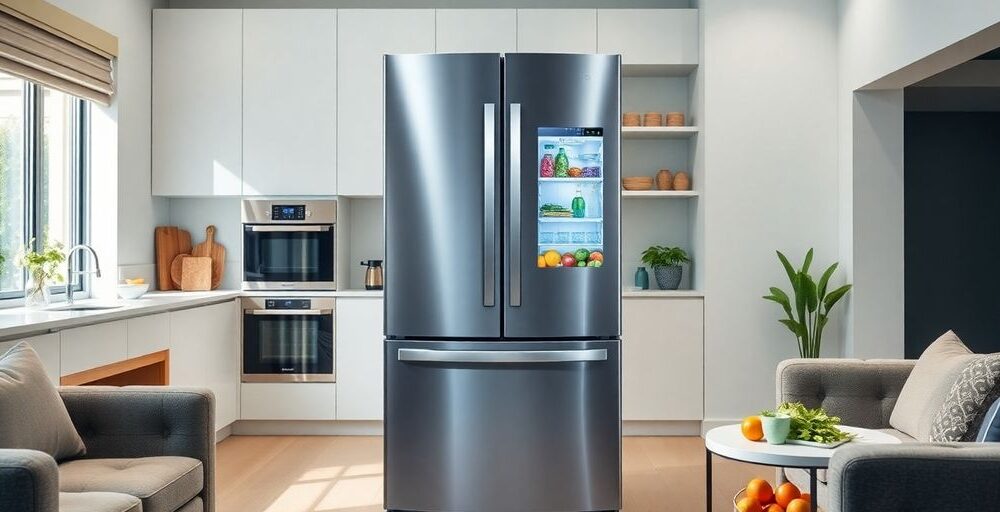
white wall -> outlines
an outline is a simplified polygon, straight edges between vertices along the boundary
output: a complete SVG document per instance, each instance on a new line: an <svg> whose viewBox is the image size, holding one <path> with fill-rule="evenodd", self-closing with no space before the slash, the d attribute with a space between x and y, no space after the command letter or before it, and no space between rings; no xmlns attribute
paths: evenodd
<svg viewBox="0 0 1000 512"><path fill-rule="evenodd" d="M816 264L826 266L838 258L838 220L836 148L836 6L827 0L701 0L703 23L705 110L702 116L706 139L704 159L706 187L705 271L706 421L738 418L774 405L774 369L780 360L798 355L792 334L777 322L780 308L761 299L771 285L789 286L774 253L777 248L799 262L809 247L816 248ZM824 339L824 354L839 354L836 319Z"/></svg>
<svg viewBox="0 0 1000 512"><path fill-rule="evenodd" d="M118 265L149 264L154 263L153 242L153 227L166 223L168 216L167 199L151 197L150 162L151 119L151 9L166 6L166 0L49 0L55 5L117 36L119 40L119 55L115 67L117 92L110 108L94 106L92 151L93 179L92 239L100 255L105 276L101 287L104 292L113 294Z"/></svg>

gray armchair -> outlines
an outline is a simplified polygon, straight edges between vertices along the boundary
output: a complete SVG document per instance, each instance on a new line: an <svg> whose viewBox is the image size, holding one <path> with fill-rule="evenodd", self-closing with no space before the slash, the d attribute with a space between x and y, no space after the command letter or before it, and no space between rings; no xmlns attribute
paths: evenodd
<svg viewBox="0 0 1000 512"><path fill-rule="evenodd" d="M0 449L0 511L12 512L214 512L214 459L215 453L214 398L208 390L161 387L64 387L59 390L71 418L87 449L86 456L59 464L46 453L30 450Z"/></svg>
<svg viewBox="0 0 1000 512"><path fill-rule="evenodd" d="M880 430L893 435L903 442L897 445L847 445L837 450L831 460L829 470L819 473L818 503L829 512L940 510L979 510L1000 506L1000 443L922 443L890 427L889 418L901 390L915 363L911 360L795 359L782 362L776 371L777 402L798 401L810 407L822 407L830 413L841 417L844 424ZM808 485L808 478L802 470L786 469L783 475L801 488Z"/></svg>

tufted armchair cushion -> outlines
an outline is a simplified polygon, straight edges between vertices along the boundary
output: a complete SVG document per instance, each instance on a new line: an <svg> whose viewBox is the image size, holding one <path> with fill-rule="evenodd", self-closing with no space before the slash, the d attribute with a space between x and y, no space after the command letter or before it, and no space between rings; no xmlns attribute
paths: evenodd
<svg viewBox="0 0 1000 512"><path fill-rule="evenodd" d="M843 424L874 429L889 429L889 419L901 391L916 362L912 360L809 359L790 359L779 364L776 374L777 402L800 402L809 407L822 407L829 413L840 417Z"/></svg>

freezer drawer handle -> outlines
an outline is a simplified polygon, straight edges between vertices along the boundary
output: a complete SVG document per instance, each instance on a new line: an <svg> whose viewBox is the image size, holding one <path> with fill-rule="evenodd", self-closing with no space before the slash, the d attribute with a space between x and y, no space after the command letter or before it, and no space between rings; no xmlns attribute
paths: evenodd
<svg viewBox="0 0 1000 512"><path fill-rule="evenodd" d="M510 153L509 157L510 163L510 248L509 255L510 280L509 289L511 307L521 307L521 161L521 103L510 103Z"/></svg>
<svg viewBox="0 0 1000 512"><path fill-rule="evenodd" d="M495 186L495 103L484 103L484 120L483 124L484 132L483 140L484 146L484 176L483 249L483 306L488 307L495 307L495 290L494 286L495 276L495 213L496 209Z"/></svg>
<svg viewBox="0 0 1000 512"><path fill-rule="evenodd" d="M398 361L423 362L482 363L548 363L606 361L608 358L606 349L563 350L516 351L480 351L440 350L401 348L398 352Z"/></svg>

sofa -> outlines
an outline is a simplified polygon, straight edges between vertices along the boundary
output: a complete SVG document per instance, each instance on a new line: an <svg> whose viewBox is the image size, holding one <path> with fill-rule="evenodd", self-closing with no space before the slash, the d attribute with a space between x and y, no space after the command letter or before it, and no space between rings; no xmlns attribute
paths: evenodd
<svg viewBox="0 0 1000 512"><path fill-rule="evenodd" d="M943 510L1000 510L1000 443L937 443L921 442L891 427L889 420L901 390L917 361L910 360L794 359L781 362L776 371L777 402L800 402L809 407L822 407L829 413L841 418L842 424L880 430L899 438L903 443L894 445L845 445L836 451L827 470L818 472L818 504L828 512ZM780 475L802 488L808 488L808 474L800 469L785 468Z"/></svg>
<svg viewBox="0 0 1000 512"><path fill-rule="evenodd" d="M0 449L0 510L7 512L214 512L214 461L215 453L214 398L209 390L139 386L133 387L62 387L58 392L86 448L85 455L58 463L45 452L22 449Z"/></svg>

